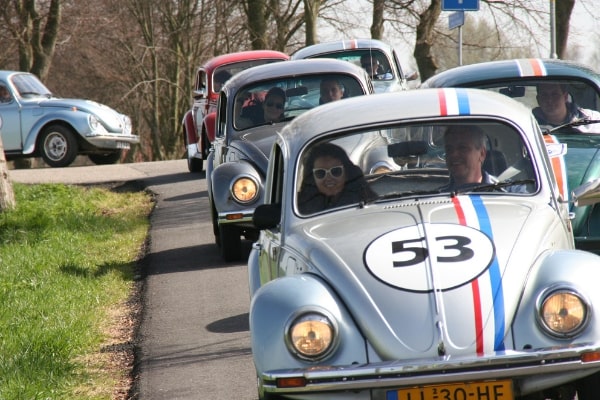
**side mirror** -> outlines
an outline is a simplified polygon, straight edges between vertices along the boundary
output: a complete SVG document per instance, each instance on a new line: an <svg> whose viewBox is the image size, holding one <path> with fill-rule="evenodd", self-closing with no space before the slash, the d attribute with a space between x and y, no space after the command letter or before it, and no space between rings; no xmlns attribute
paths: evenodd
<svg viewBox="0 0 600 400"><path fill-rule="evenodd" d="M260 205L254 210L253 217L253 223L257 229L261 230L268 229L272 229L276 227L279 223L281 219L281 204L264 204Z"/></svg>
<svg viewBox="0 0 600 400"><path fill-rule="evenodd" d="M575 188L572 192L572 198L575 206L583 206L595 204L600 202L600 179L596 179Z"/></svg>
<svg viewBox="0 0 600 400"><path fill-rule="evenodd" d="M193 95L194 99L198 100L204 98L206 93L204 88L200 88L202 89L195 90L193 91Z"/></svg>

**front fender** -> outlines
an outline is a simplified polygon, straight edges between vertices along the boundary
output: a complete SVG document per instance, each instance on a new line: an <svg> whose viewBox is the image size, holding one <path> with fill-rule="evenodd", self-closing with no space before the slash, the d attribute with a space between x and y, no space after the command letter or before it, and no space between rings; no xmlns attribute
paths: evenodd
<svg viewBox="0 0 600 400"><path fill-rule="evenodd" d="M233 211L239 211L254 208L259 204L261 204L264 193L264 185L262 177L254 167L249 163L243 160L233 162L227 162L219 165L210 173L211 177L210 182L212 190L212 198L218 213ZM231 186L235 179L241 176L245 176L250 177L257 182L258 190L258 196L252 203L241 204L233 200L231 194Z"/></svg>
<svg viewBox="0 0 600 400"><path fill-rule="evenodd" d="M331 288L317 276L306 274L279 278L264 285L253 296L250 307L250 321L251 343L256 370L259 375L268 371L280 369L306 368L314 363L298 358L289 351L287 346L286 327L296 318L305 313L312 312L319 312L327 315L336 327L337 335L334 349L326 359L319 362L320 365L341 365L362 364L367 362L366 346L364 338L354 323L352 316Z"/></svg>
<svg viewBox="0 0 600 400"><path fill-rule="evenodd" d="M79 135L78 139L85 139L86 134L91 133L92 131L88 121L89 113L80 111L62 110L57 110L38 119L29 129L26 135L23 148L23 154L30 154L34 152L36 145L37 138L46 126L53 124L58 124L69 127L71 129L77 134Z"/></svg>
<svg viewBox="0 0 600 400"><path fill-rule="evenodd" d="M209 145L214 141L216 132L216 112L211 112L204 118L203 122L203 126L205 130L209 143L206 144Z"/></svg>
<svg viewBox="0 0 600 400"><path fill-rule="evenodd" d="M538 348L588 343L598 343L600 336L600 316L593 305L600 304L600 295L597 280L589 278L597 276L600 269L600 256L582 250L559 250L548 253L536 263L527 280L521 302L517 311L513 325L513 331L515 350L521 350L527 348ZM556 338L545 333L537 322L538 312L537 303L543 298L545 293L562 288L577 292L587 300L590 306L590 320L586 328L578 335L572 338Z"/></svg>
<svg viewBox="0 0 600 400"><path fill-rule="evenodd" d="M185 143L194 144L198 142L197 132L195 124L192 110L188 110L183 117L182 124L184 128L183 134L184 136L184 147Z"/></svg>

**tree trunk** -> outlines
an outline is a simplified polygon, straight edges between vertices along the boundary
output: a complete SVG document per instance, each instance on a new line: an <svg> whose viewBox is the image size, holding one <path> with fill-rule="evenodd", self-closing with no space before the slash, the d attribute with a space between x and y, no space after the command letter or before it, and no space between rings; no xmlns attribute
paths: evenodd
<svg viewBox="0 0 600 400"><path fill-rule="evenodd" d="M566 54L569 31L570 17L575 4L575 0L550 0L555 1L556 29L556 50L558 58L563 59Z"/></svg>
<svg viewBox="0 0 600 400"><path fill-rule="evenodd" d="M305 16L305 45L307 46L312 45L317 43L317 24L318 16L321 4L321 0L304 0Z"/></svg>
<svg viewBox="0 0 600 400"><path fill-rule="evenodd" d="M7 210L11 210L15 208L16 204L13 188L8 176L8 168L3 148L3 145L1 135L0 136L0 212ZM2 121L0 116L0 128L1 130Z"/></svg>
<svg viewBox="0 0 600 400"><path fill-rule="evenodd" d="M247 15L248 27L253 51L267 48L265 36L266 36L266 24L265 17L266 7L265 0L246 0L245 9Z"/></svg>
<svg viewBox="0 0 600 400"><path fill-rule="evenodd" d="M432 49L434 38L434 28L441 12L441 0L432 0L430 5L420 16L420 21L416 30L416 40L415 49L413 54L417 63L421 79L424 81L435 74L438 68L437 64L432 53Z"/></svg>
<svg viewBox="0 0 600 400"><path fill-rule="evenodd" d="M384 10L385 0L373 0L373 16L372 23L370 31L371 31L371 38L380 40L383 38L384 28Z"/></svg>

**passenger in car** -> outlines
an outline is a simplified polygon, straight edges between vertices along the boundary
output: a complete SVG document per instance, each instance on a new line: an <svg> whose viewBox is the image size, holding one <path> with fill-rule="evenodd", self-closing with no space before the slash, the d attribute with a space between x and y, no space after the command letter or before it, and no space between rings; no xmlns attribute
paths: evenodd
<svg viewBox="0 0 600 400"><path fill-rule="evenodd" d="M554 127L568 123L578 119L586 118L600 121L600 112L594 110L582 108L575 103L569 100L569 94L566 85L555 83L546 83L537 85L537 94L536 98L539 105L532 111L540 126L545 126ZM600 124L591 124L574 127L572 128L581 132L600 133Z"/></svg>
<svg viewBox="0 0 600 400"><path fill-rule="evenodd" d="M448 128L444 135L446 165L450 174L450 180L447 186L441 188L442 191L459 189L473 184L484 183L494 183L498 180L482 168L486 155L486 148L485 144L486 138L485 134L482 129L474 125L464 125L466 126L453 125Z"/></svg>
<svg viewBox="0 0 600 400"><path fill-rule="evenodd" d="M7 103L11 101L11 96L6 86L0 85L0 103Z"/></svg>
<svg viewBox="0 0 600 400"><path fill-rule="evenodd" d="M320 95L319 104L323 104L342 99L344 97L345 91L344 86L340 83L338 79L331 77L327 77L320 81Z"/></svg>
<svg viewBox="0 0 600 400"><path fill-rule="evenodd" d="M283 119L286 99L285 91L279 87L272 87L267 93L260 107L252 107L251 111L249 106L248 109L243 109L237 123L238 128L243 129L261 124L279 122Z"/></svg>
<svg viewBox="0 0 600 400"><path fill-rule="evenodd" d="M360 168L353 164L344 150L339 146L329 143L324 143L317 146L311 150L305 162L301 188L298 195L298 207L300 212L306 214L317 212L325 209L367 201L375 199L377 196L369 187Z"/></svg>
<svg viewBox="0 0 600 400"><path fill-rule="evenodd" d="M393 78L392 74L388 71L386 71L386 67L382 65L378 58L374 54L368 53L361 56L360 61L362 68L364 68L371 77L372 79L377 80L391 79Z"/></svg>
<svg viewBox="0 0 600 400"><path fill-rule="evenodd" d="M232 75L227 71L225 70L221 70L214 75L213 91L217 93L221 90L222 86L230 79Z"/></svg>

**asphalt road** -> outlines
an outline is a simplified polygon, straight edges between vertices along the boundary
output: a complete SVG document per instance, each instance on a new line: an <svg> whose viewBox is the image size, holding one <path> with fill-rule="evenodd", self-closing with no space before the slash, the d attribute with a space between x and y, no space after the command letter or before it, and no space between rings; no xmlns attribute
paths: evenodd
<svg viewBox="0 0 600 400"><path fill-rule="evenodd" d="M159 162L45 169L9 170L10 181L28 183L100 184L115 182L137 181L156 195L157 203L151 217L150 246L144 265L143 311L139 329L137 359L138 375L133 398L140 400L219 399L257 400L255 373L251 355L248 322L249 298L247 280L247 267L245 263L223 263L213 239L204 174L190 174L185 160ZM245 243L247 253L251 243Z"/></svg>

